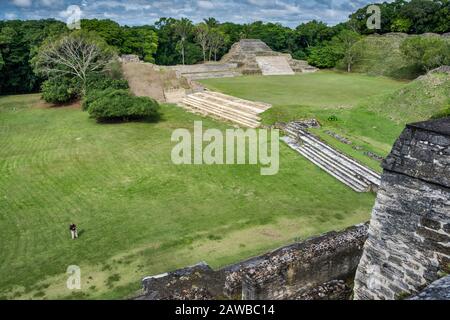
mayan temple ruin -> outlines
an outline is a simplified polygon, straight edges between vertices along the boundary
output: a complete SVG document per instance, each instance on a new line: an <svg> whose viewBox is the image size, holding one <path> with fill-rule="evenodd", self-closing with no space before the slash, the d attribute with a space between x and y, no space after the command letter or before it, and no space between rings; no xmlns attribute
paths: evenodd
<svg viewBox="0 0 450 320"><path fill-rule="evenodd" d="M206 79L211 78L233 77L241 75L292 75L298 73L303 73L316 72L318 69L309 65L306 61L293 59L291 55L277 52L272 50L267 44L258 39L243 39L233 45L228 53L222 58L220 62L211 62L194 65L179 65L168 68L175 70L181 75L192 80Z"/></svg>

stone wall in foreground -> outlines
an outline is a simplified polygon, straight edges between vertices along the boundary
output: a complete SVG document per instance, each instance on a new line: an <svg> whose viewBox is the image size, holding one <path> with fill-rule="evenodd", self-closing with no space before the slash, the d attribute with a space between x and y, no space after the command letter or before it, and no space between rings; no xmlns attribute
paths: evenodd
<svg viewBox="0 0 450 320"><path fill-rule="evenodd" d="M281 248L260 256L214 271L205 262L200 264L157 276L148 277L143 279L143 295L137 298L144 300L166 300L243 299L306 299L350 299L351 289L345 280L353 278L359 261L361 257L364 243L367 238L367 223L352 227L340 232L332 232Z"/></svg>
<svg viewBox="0 0 450 320"><path fill-rule="evenodd" d="M364 252L356 274L354 293L355 299L397 299L416 294L436 280L442 275L449 272L450 260L450 118L408 125L395 144L391 153L383 164L384 171L369 229L369 237L365 245Z"/></svg>

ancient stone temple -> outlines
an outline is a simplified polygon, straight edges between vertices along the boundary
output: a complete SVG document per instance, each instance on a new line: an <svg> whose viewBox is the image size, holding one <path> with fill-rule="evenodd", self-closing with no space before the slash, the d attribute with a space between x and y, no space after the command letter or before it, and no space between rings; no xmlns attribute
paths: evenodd
<svg viewBox="0 0 450 320"><path fill-rule="evenodd" d="M221 62L226 63L236 63L240 71L244 74L280 75L291 75L296 73L309 72L315 72L317 69L308 65L306 61L293 59L290 54L285 54L273 51L269 46L259 39L243 39L232 46L228 54L223 57Z"/></svg>
<svg viewBox="0 0 450 320"><path fill-rule="evenodd" d="M243 74L246 75L254 74L267 75L292 75L296 73L316 72L318 69L309 65L306 61L293 59L291 55L273 51L269 46L259 39L243 39L232 46L228 54L225 55L220 62L211 62L193 65L181 65L166 67L169 69L174 70L181 76L194 80L213 78L235 77Z"/></svg>
<svg viewBox="0 0 450 320"><path fill-rule="evenodd" d="M430 121L408 125L395 144L391 153L383 164L384 172L370 224L369 235L356 275L354 293L355 299L397 299L416 294L448 272L450 267L450 117L445 119Z"/></svg>

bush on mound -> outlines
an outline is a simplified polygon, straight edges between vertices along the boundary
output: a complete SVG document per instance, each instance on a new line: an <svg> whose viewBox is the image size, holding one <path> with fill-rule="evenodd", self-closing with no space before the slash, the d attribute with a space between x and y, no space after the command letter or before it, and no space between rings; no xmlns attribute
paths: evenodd
<svg viewBox="0 0 450 320"><path fill-rule="evenodd" d="M154 100L147 97L136 97L132 95L126 90L113 90L109 89L102 92L98 92L98 98L89 104L88 111L91 117L100 122L121 121L144 120L157 120L159 117L159 104Z"/></svg>

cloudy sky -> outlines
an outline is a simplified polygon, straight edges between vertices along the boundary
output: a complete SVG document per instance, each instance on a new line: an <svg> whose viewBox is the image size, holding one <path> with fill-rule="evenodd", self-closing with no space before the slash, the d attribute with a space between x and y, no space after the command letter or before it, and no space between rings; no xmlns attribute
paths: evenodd
<svg viewBox="0 0 450 320"><path fill-rule="evenodd" d="M197 23L206 17L214 17L220 21L229 21L239 23L245 23L259 20L267 22L279 22L285 25L293 27L301 23L316 19L326 22L332 25L346 20L349 14L369 3L376 2L372 0L130 0L126 1L112 0L0 0L0 20L15 19L30 19L53 18L65 21L70 14L69 5L76 5L80 7L83 18L113 19L121 24L134 25L150 24L162 17L186 17Z"/></svg>

